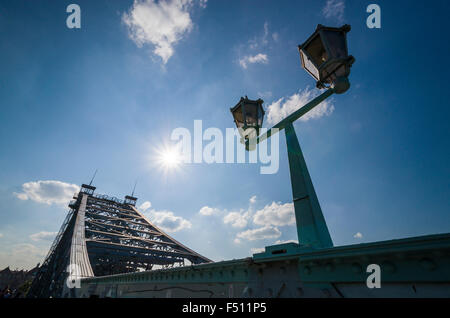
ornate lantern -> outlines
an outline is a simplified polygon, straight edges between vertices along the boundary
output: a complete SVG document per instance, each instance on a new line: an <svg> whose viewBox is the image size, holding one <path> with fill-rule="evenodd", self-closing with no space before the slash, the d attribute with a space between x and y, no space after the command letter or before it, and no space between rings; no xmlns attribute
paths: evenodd
<svg viewBox="0 0 450 318"><path fill-rule="evenodd" d="M333 87L338 94L346 91L350 85L347 78L350 73L350 67L355 61L354 57L348 54L346 35L351 29L350 25L345 25L339 28L327 27L319 24L314 32L303 44L298 46L301 58L302 66L308 73L316 79L318 88L324 88Z"/></svg>
<svg viewBox="0 0 450 318"><path fill-rule="evenodd" d="M251 100L246 96L245 98L241 97L240 101L232 108L230 110L233 116L237 128L241 128L240 131L241 135L246 139L252 138L257 136L261 127L262 127L263 119L265 113L263 107L262 108L263 100L261 99L255 100ZM246 131L250 128L253 128L254 133ZM244 131L247 133L243 135ZM253 134L257 134L254 137Z"/></svg>

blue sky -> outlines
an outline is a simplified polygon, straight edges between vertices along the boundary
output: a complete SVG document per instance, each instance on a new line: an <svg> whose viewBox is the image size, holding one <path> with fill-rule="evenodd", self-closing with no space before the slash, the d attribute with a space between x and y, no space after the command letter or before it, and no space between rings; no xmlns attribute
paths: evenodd
<svg viewBox="0 0 450 318"><path fill-rule="evenodd" d="M66 28L66 7L74 1L4 1L0 3L0 256L0 267L33 267L45 255L68 210L66 203L75 186L89 181L95 169L99 169L94 183L98 192L120 197L130 193L137 178L138 206L148 201L145 211L156 224L169 226L170 234L188 246L214 260L248 257L254 250L279 241L296 240L296 230L292 223L291 192L284 134L280 137L280 170L274 175L261 175L258 164L188 164L167 172L154 163L154 150L168 143L172 130L178 127L193 129L194 120L201 119L204 127L232 128L233 124L229 109L243 96L264 98L266 110L293 106L315 94L314 81L301 67L297 48L314 30L318 23L333 26L349 23L353 28L348 35L349 51L356 59L350 78L352 86L346 94L333 96L316 117L296 123L296 129L334 244L345 245L450 231L450 153L449 104L446 98L445 76L450 70L444 59L449 55L450 44L445 34L449 1L434 1L427 6L418 1L375 1L381 8L381 29L368 29L366 7L374 1L246 1L168 1L76 1L81 9L81 29ZM166 19L163 12L176 20Z"/></svg>

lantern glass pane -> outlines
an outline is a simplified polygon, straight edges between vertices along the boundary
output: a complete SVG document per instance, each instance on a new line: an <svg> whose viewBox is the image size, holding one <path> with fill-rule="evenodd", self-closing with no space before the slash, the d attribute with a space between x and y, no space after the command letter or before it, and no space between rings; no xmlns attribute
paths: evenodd
<svg viewBox="0 0 450 318"><path fill-rule="evenodd" d="M311 61L304 52L305 51L301 50L301 55L305 69L317 80L319 79L319 73L317 69Z"/></svg>
<svg viewBox="0 0 450 318"><path fill-rule="evenodd" d="M255 126L257 125L258 113L258 109L259 105L258 104L248 103L250 104L245 104L244 108L245 110L245 116L247 124L247 126Z"/></svg>
<svg viewBox="0 0 450 318"><path fill-rule="evenodd" d="M263 122L263 115L264 117L262 106L259 106L258 109L258 126L261 127Z"/></svg>
<svg viewBox="0 0 450 318"><path fill-rule="evenodd" d="M244 125L244 123L242 111L242 106L239 106L235 111L234 109L233 116L234 118L237 126L238 128L242 128Z"/></svg>
<svg viewBox="0 0 450 318"><path fill-rule="evenodd" d="M328 48L331 55L331 58L346 58L347 56L347 52L345 40L345 34L342 32L331 31L327 30L329 31L324 31L324 36L325 36L328 43Z"/></svg>
<svg viewBox="0 0 450 318"><path fill-rule="evenodd" d="M324 47L320 34L316 34L318 35L313 39L310 42L305 48L308 54L311 58L313 63L318 67L326 61L328 60L328 56Z"/></svg>

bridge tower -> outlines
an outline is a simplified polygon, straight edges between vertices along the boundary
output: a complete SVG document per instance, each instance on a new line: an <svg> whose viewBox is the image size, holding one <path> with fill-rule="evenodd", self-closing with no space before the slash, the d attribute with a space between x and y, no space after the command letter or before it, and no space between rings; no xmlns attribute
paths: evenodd
<svg viewBox="0 0 450 318"><path fill-rule="evenodd" d="M152 223L141 213L136 208L137 197L127 195L124 200L95 193L95 186L83 184L79 192L74 195L73 199L69 204L70 209L43 263L35 277L28 293L28 297L69 297L75 291L69 285L82 278L93 277L150 270L155 267L169 268L189 264L197 264L213 262L207 258L188 248L168 235Z"/></svg>

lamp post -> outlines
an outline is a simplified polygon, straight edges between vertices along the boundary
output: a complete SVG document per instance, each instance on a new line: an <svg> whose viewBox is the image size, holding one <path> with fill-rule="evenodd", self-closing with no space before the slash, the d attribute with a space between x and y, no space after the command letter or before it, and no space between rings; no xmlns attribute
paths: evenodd
<svg viewBox="0 0 450 318"><path fill-rule="evenodd" d="M346 35L350 30L350 25L345 25L340 28L335 28L318 25L315 31L303 44L298 46L303 68L317 81L316 86L321 89L326 88L326 91L275 125L260 137L259 130L262 125L264 113L262 106L263 100L252 101L247 98L241 98L240 102L231 110L236 126L245 130L249 127L254 129L256 134L244 136L246 143L246 149L251 150L248 145L261 142L280 130L285 129L286 142L287 146L294 206L298 238L300 247L323 248L332 247L333 243L316 194L293 126L294 122L334 93L341 94L348 90L350 86L348 79L350 68L355 59L348 54Z"/></svg>

